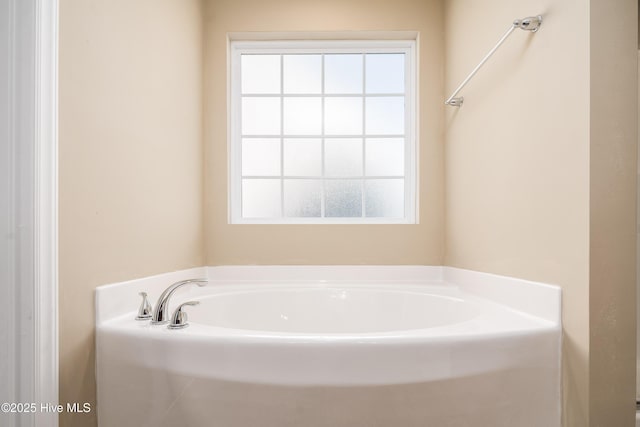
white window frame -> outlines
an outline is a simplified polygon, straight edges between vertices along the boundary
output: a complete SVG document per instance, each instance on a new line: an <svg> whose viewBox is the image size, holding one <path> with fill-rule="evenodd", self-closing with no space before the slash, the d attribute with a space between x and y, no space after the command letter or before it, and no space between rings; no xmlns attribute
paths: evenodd
<svg viewBox="0 0 640 427"><path fill-rule="evenodd" d="M229 208L228 217L230 224L418 224L418 154L417 97L418 92L416 40L277 40L263 40L257 41L229 40L228 97L228 204ZM366 217L298 217L242 218L241 129L241 69L240 60L242 54L297 54L307 54L356 53L405 53L405 172L404 176L405 186L405 218Z"/></svg>

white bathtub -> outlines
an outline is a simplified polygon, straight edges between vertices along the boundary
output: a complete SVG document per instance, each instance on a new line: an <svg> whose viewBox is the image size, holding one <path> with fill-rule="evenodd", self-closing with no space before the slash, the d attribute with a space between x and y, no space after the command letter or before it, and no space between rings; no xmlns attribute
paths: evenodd
<svg viewBox="0 0 640 427"><path fill-rule="evenodd" d="M560 346L559 289L550 286L445 268L396 267L218 268L104 287L98 290L97 348L98 412L100 427L160 425L217 426L555 426L560 426ZM211 280L210 286L177 291L170 306L195 298L201 305L187 308L191 326L179 331L134 320L138 290L146 289L154 299L172 281L207 273Z"/></svg>

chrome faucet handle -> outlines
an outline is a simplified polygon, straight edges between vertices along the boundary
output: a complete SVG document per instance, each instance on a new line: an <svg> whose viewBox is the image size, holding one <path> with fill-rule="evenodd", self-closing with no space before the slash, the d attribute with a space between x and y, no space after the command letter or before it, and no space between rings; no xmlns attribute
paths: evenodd
<svg viewBox="0 0 640 427"><path fill-rule="evenodd" d="M152 325L166 324L169 320L168 304L171 297L176 290L188 284L195 284L199 286L204 286L208 279L204 278L198 279L188 279L177 282L168 287L160 296L153 312L151 323Z"/></svg>
<svg viewBox="0 0 640 427"><path fill-rule="evenodd" d="M152 318L152 307L147 298L147 292L141 292L138 294L142 297L142 301L138 311L138 314L135 319L138 320L148 320Z"/></svg>
<svg viewBox="0 0 640 427"><path fill-rule="evenodd" d="M189 301L179 305L173 314L171 322L168 326L169 329L180 329L185 328L189 326L187 312L183 311L183 307L187 305L195 306L201 303L198 301Z"/></svg>

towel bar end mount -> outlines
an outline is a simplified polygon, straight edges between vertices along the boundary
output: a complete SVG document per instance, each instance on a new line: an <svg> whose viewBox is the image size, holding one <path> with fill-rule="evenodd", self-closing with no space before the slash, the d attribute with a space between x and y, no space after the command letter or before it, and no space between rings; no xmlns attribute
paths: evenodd
<svg viewBox="0 0 640 427"><path fill-rule="evenodd" d="M539 16L534 16L521 19L517 19L513 21L513 26L521 29L533 32L537 32L541 25L543 19L541 15L537 15Z"/></svg>

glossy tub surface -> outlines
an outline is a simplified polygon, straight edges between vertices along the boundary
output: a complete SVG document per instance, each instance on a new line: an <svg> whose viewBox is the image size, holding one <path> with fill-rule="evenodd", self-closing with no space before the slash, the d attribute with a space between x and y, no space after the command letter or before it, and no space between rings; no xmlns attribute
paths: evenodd
<svg viewBox="0 0 640 427"><path fill-rule="evenodd" d="M99 321L97 329L99 421L101 426L144 425L171 425L181 419L182 425L259 426L457 425L559 426L559 366L560 322L523 311L468 291L469 286L456 286L440 276L396 281L375 275L376 280L277 280L215 279L215 271L208 270L213 282L204 288L193 287L177 293L170 305L172 309L181 301L200 300L199 306L187 307L191 326L180 331L133 320L134 311Z"/></svg>

